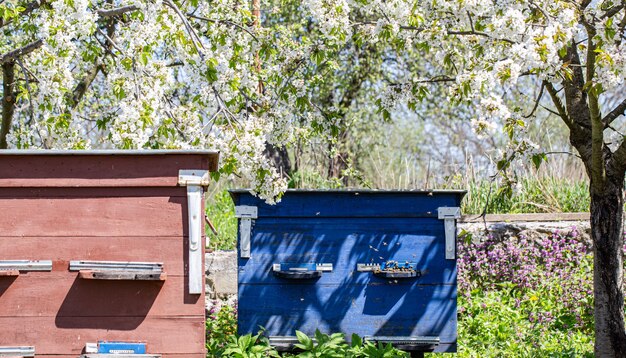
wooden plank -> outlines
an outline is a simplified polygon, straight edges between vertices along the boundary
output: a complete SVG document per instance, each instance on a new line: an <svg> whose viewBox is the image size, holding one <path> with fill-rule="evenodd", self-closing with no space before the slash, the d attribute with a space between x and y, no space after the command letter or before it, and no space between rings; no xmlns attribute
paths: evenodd
<svg viewBox="0 0 626 358"><path fill-rule="evenodd" d="M118 198L64 198L16 199L0 198L0 208L4 214L0 216L0 236L138 236L166 236L187 235L188 227L186 198L180 197L145 197L133 198L122 197Z"/></svg>
<svg viewBox="0 0 626 358"><path fill-rule="evenodd" d="M30 187L22 188L12 188L0 187L0 198L26 199L27 198L42 198L46 199L57 198L108 198L129 197L133 198L142 197L186 197L186 187L136 187L92 188L85 187L67 188L60 188L56 187L50 188L34 188Z"/></svg>
<svg viewBox="0 0 626 358"><path fill-rule="evenodd" d="M56 237L44 236L40 237L0 237L0 258L4 260L53 260L53 271L67 271L71 260L126 261L159 262L164 263L164 270L170 277L187 275L188 269L187 253L188 243L187 237L179 236L164 237L160 236L149 236L87 237L83 236L67 237L60 236Z"/></svg>
<svg viewBox="0 0 626 358"><path fill-rule="evenodd" d="M125 317L100 317L96 319L89 317L0 317L0 345L32 345L36 347L37 356L44 355L72 355L76 358L81 354L86 343L102 340L137 341L147 342L150 353L159 354L181 354L186 356L205 352L205 323L203 318L197 317L148 317L142 320Z"/></svg>
<svg viewBox="0 0 626 358"><path fill-rule="evenodd" d="M207 154L135 155L116 156L106 155L19 155L3 156L0 168L0 187L135 187L158 186L178 186L178 169L196 169L216 171L219 156L215 154Z"/></svg>
<svg viewBox="0 0 626 358"><path fill-rule="evenodd" d="M455 285L434 285L414 286L409 289L398 285L350 285L306 286L302 285L292 286L286 285L281 288L243 284L239 286L238 307L238 326L240 334L255 333L263 326L269 336L294 336L296 329L311 335L318 329L325 333L342 332L348 336L352 334L380 336L438 336L443 344L456 342L456 328L457 324L456 305L457 294Z"/></svg>
<svg viewBox="0 0 626 358"><path fill-rule="evenodd" d="M382 284L390 280L376 277L370 272L357 272L357 264L381 264L389 260L415 262L422 275L418 278L394 280L399 284L404 285L450 283L456 282L456 260L445 260L444 224L442 220L430 218L356 218L348 220L333 218L263 218L256 221L252 231L251 244L251 254L249 259L239 258L239 283L252 283L272 285L292 284L305 281L290 280L277 277L272 273L272 265L283 263L324 263L333 265L333 272L324 272L317 281L308 280L308 284L320 285L335 284Z"/></svg>
<svg viewBox="0 0 626 358"><path fill-rule="evenodd" d="M187 277L170 277L165 281L130 281L86 280L78 278L77 273L49 272L29 272L14 278L0 278L0 317L137 317L133 322L140 323L141 317L168 316L195 316L200 320L204 320L204 295L188 295ZM93 324L96 325L98 319L94 318ZM5 331L0 326L0 333Z"/></svg>
<svg viewBox="0 0 626 358"><path fill-rule="evenodd" d="M440 192L436 193L416 192L378 192L374 191L362 192L354 192L322 191L310 192L289 191L282 197L281 202L275 205L268 205L262 200L245 193L239 192L232 193L236 205L243 205L258 206L258 218L271 217L307 217L311 218L332 217L393 217L397 218L412 217L424 217L437 218L437 208L442 207L458 207L463 194L459 192Z"/></svg>
<svg viewBox="0 0 626 358"><path fill-rule="evenodd" d="M590 213L581 212L577 213L536 213L514 214L487 214L484 218L479 215L463 215L460 221L468 223L485 221L488 222L536 222L559 221L589 221L590 217Z"/></svg>

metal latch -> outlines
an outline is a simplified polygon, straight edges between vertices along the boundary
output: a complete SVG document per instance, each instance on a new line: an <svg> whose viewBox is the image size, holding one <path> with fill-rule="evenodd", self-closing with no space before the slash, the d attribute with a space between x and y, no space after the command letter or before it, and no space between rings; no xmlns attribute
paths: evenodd
<svg viewBox="0 0 626 358"><path fill-rule="evenodd" d="M333 264L329 263L305 263L301 264L297 263L281 263L277 264L272 264L272 270L274 275L281 278L292 279L312 279L321 277L323 272L332 272L333 268Z"/></svg>
<svg viewBox="0 0 626 358"><path fill-rule="evenodd" d="M357 272L373 272L374 275L383 278L418 278L422 277L422 271L417 269L417 262L389 260L381 264L376 264L372 263L366 264L357 264Z"/></svg>
<svg viewBox="0 0 626 358"><path fill-rule="evenodd" d="M0 347L0 357L35 357L35 346L26 346L6 347Z"/></svg>
<svg viewBox="0 0 626 358"><path fill-rule="evenodd" d="M204 170L179 170L178 184L187 187L189 234L188 240L189 244L189 274L188 278L189 282L189 294L201 294L203 286L204 278L203 255L204 251L201 247L201 242L203 227L202 199L204 192L204 187L209 185L210 180L208 171Z"/></svg>
<svg viewBox="0 0 626 358"><path fill-rule="evenodd" d="M449 260L454 260L456 257L456 231L455 220L461 218L461 211L459 207L439 207L438 210L438 219L444 220L445 238L445 258Z"/></svg>
<svg viewBox="0 0 626 358"><path fill-rule="evenodd" d="M240 219L239 231L240 239L240 258L250 258L250 254L251 250L250 246L251 234L252 219L256 219L258 216L258 208L255 206L235 206L235 217Z"/></svg>

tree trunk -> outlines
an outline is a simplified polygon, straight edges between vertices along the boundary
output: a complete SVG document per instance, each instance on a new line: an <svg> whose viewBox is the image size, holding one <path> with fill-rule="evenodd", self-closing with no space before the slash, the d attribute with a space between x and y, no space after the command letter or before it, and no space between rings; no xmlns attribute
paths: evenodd
<svg viewBox="0 0 626 358"><path fill-rule="evenodd" d="M16 99L15 96L15 81L14 77L15 73L15 62L10 61L2 64L3 80L2 116L2 121L0 127L0 149L5 149L8 147L7 136L10 131L14 112Z"/></svg>
<svg viewBox="0 0 626 358"><path fill-rule="evenodd" d="M623 264L623 228L622 224L623 206L624 172L619 173L610 173L603 185L597 186L591 185L591 225L594 255L594 274L595 330L596 334L595 351L595 357L626 357L626 336L624 323Z"/></svg>
<svg viewBox="0 0 626 358"><path fill-rule="evenodd" d="M292 167L288 152L285 147L278 147L266 142L264 154L272 163L274 167L280 173L282 177L286 177L291 176L292 172Z"/></svg>

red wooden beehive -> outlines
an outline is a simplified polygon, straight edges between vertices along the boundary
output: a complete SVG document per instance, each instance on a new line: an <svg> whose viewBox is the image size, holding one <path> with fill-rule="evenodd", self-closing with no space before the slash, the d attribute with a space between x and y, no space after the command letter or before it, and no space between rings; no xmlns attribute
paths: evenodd
<svg viewBox="0 0 626 358"><path fill-rule="evenodd" d="M202 194L202 187L206 185L207 171L217 170L218 153L197 151L0 151L0 265L23 260L39 263L52 262L50 270L36 271L13 269L0 271L0 347L34 346L36 356L69 357L75 358L83 353L86 343L101 341L146 341L148 352L166 357L205 357L204 289L197 276L203 269L204 230L200 230L191 246L202 251L202 258L192 253L190 246L190 219L199 228L203 219L201 199L197 215L189 215L190 187L179 175L197 175L201 180L193 186ZM122 268L101 276L91 270L70 270L70 262L77 261L161 263L163 272L149 278L130 275Z"/></svg>

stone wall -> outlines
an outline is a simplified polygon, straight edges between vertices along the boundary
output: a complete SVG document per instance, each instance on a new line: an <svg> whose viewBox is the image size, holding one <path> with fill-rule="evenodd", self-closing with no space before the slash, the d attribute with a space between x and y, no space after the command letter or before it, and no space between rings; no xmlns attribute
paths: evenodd
<svg viewBox="0 0 626 358"><path fill-rule="evenodd" d="M556 232L560 232L564 234L576 231L580 240L590 242L590 226L589 221L562 221L504 222L471 222L459 223L458 228L460 235L471 234L472 240L479 241L489 237L496 240L501 240L522 235L531 238L536 238ZM207 310L226 304L231 305L235 304L237 296L237 251L217 251L206 254L205 272L206 276L206 304Z"/></svg>

